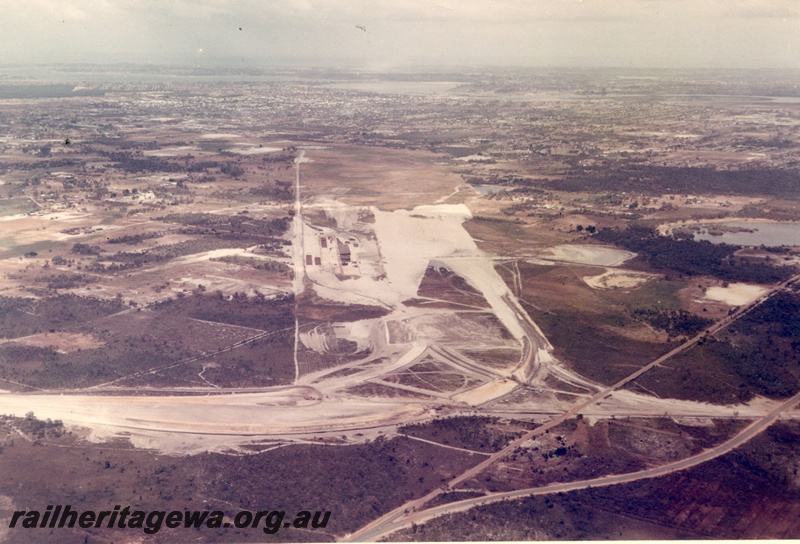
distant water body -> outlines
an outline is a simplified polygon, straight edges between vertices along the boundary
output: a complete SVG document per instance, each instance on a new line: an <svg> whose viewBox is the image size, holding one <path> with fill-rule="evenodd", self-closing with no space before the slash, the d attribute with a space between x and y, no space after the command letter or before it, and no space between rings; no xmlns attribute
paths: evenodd
<svg viewBox="0 0 800 544"><path fill-rule="evenodd" d="M743 222L725 222L714 225L725 228L753 230L755 232L725 232L720 235L713 235L706 233L695 233L694 240L707 240L713 243L723 243L746 246L779 246L783 245L800 246L800 223L765 223Z"/></svg>
<svg viewBox="0 0 800 544"><path fill-rule="evenodd" d="M173 69L166 67L156 67L151 71L140 67L108 66L83 68L79 67L19 66L0 66L0 83L69 83L73 84L86 83L138 83L203 82L207 83L220 82L271 82L295 80L299 77L265 72L242 73L214 73L210 70L204 71L195 71L180 67Z"/></svg>

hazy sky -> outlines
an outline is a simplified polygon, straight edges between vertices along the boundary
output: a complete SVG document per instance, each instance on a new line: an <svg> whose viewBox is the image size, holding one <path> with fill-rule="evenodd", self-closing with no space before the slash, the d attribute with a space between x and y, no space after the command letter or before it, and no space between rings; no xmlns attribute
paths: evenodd
<svg viewBox="0 0 800 544"><path fill-rule="evenodd" d="M79 0L0 0L0 63L131 62L210 64L226 62L262 65L276 62L331 65L354 64L381 70L411 64L448 65L598 66L669 67L800 67L800 0Z"/></svg>

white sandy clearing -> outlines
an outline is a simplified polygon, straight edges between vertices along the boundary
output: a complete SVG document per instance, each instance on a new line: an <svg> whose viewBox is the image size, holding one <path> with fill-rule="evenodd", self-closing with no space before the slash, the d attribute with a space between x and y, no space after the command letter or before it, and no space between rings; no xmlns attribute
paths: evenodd
<svg viewBox="0 0 800 544"><path fill-rule="evenodd" d="M185 155L200 149L195 146L178 146L176 147L167 147L153 150L143 151L144 156L167 157Z"/></svg>
<svg viewBox="0 0 800 544"><path fill-rule="evenodd" d="M42 211L36 211L28 213L18 214L0 217L0 221L8 222L15 221L28 221L35 219L46 221L50 221L73 222L90 217L88 213L69 210L62 210L46 212ZM10 226L3 229L10 231L15 230L15 226Z"/></svg>
<svg viewBox="0 0 800 544"><path fill-rule="evenodd" d="M716 286L708 288L705 294L705 299L724 303L733 306L738 306L748 304L769 290L763 286L740 283L731 283L728 287Z"/></svg>
<svg viewBox="0 0 800 544"><path fill-rule="evenodd" d="M750 417L760 417L766 414L780 402L757 396L746 404L716 405L709 403L668 398L663 399L623 390L618 390L598 403L590 405L580 412L587 416L609 417L623 413L633 416L652 417L725 417L745 416Z"/></svg>
<svg viewBox="0 0 800 544"><path fill-rule="evenodd" d="M467 162L484 162L493 160L493 157L476 154L472 154L474 155L465 156L457 158L455 160Z"/></svg>
<svg viewBox="0 0 800 544"><path fill-rule="evenodd" d="M484 404L508 394L515 389L518 385L515 381L508 379L497 379L470 390L454 396L453 400L459 402L463 402L474 406Z"/></svg>
<svg viewBox="0 0 800 544"><path fill-rule="evenodd" d="M242 136L236 134L226 133L208 133L199 137L202 139L227 140L241 138Z"/></svg>
<svg viewBox="0 0 800 544"><path fill-rule="evenodd" d="M232 153L244 155L252 155L269 153L279 151L281 151L281 148L269 147L261 147L249 146L247 147L243 147L233 148L226 150Z"/></svg>
<svg viewBox="0 0 800 544"><path fill-rule="evenodd" d="M582 278L586 284L595 289L611 289L616 288L631 289L639 286L656 277L650 274L625 270L621 270L607 269L604 273L594 276L587 276Z"/></svg>
<svg viewBox="0 0 800 544"><path fill-rule="evenodd" d="M461 314L455 313L450 310L430 310L418 308L392 313L392 320L387 319L390 341L394 343L408 342L417 339L422 339L431 344L456 346L460 349L479 349L489 347L509 347L518 345L513 340L503 339L492 323L482 320L471 319L469 314Z"/></svg>
<svg viewBox="0 0 800 544"><path fill-rule="evenodd" d="M231 256L255 257L255 255L242 248L224 248L184 256L174 259L174 262L187 263L192 263L210 260L210 259Z"/></svg>
<svg viewBox="0 0 800 544"><path fill-rule="evenodd" d="M497 317L508 330L515 339L520 340L526 335L518 317L518 309L513 307L509 302L510 292L506 284L496 271L493 263L487 256L463 257L454 257L441 260L450 270L466 279L468 284L482 293Z"/></svg>
<svg viewBox="0 0 800 544"><path fill-rule="evenodd" d="M603 266L618 266L637 255L634 253L605 246L566 244L562 244L548 249L543 252L539 256L546 259L584 264L589 264Z"/></svg>
<svg viewBox="0 0 800 544"><path fill-rule="evenodd" d="M313 387L323 395L336 395L338 390L362 384L372 379L380 378L387 374L399 371L414 364L425 354L428 348L427 344L422 341L415 341L406 344L399 349L395 346L384 346L379 349L379 355L383 356L383 362L373 362L364 372L359 373L357 377L347 376L317 381L321 376L330 373L330 369L326 369L301 375L296 382L297 386L313 383Z"/></svg>
<svg viewBox="0 0 800 544"><path fill-rule="evenodd" d="M337 337L344 338L356 342L357 346L356 351L361 351L379 343L381 337L385 338L384 323L382 318L374 318L350 322L346 322L336 323L332 326Z"/></svg>
<svg viewBox="0 0 800 544"><path fill-rule="evenodd" d="M396 303L406 299L415 297L428 264L435 258L448 256L458 252L476 252L478 247L461 224L472 216L467 207L463 205L427 205L416 207L413 211L399 210L387 212L374 209L375 219L375 229L388 281L391 286L392 302Z"/></svg>
<svg viewBox="0 0 800 544"><path fill-rule="evenodd" d="M706 427L708 428L715 427L715 419L708 417L704 417L687 416L683 417L675 417L671 418L674 422L680 425L695 427Z"/></svg>

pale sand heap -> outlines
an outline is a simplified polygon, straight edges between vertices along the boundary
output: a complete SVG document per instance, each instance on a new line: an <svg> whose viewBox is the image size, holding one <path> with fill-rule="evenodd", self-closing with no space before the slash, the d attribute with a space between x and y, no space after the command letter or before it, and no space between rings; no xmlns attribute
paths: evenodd
<svg viewBox="0 0 800 544"><path fill-rule="evenodd" d="M243 146L242 147L232 148L228 150L229 152L244 155L250 155L263 154L281 151L281 148L269 147Z"/></svg>
<svg viewBox="0 0 800 544"><path fill-rule="evenodd" d="M739 283L731 283L728 287L716 286L708 288L705 294L704 299L721 302L733 306L738 306L747 304L753 301L769 290L765 287L757 285Z"/></svg>
<svg viewBox="0 0 800 544"><path fill-rule="evenodd" d="M635 253L604 246L568 244L564 244L547 249L538 256L541 258L583 264L597 265L602 266L618 266L637 255Z"/></svg>
<svg viewBox="0 0 800 544"><path fill-rule="evenodd" d="M211 133L205 134L200 136L200 139L223 140L237 139L242 137L240 135L229 133Z"/></svg>
<svg viewBox="0 0 800 544"><path fill-rule="evenodd" d="M594 276L586 276L582 278L586 284L595 289L612 289L616 288L627 289L633 289L657 277L651 274L624 270L607 269L604 273Z"/></svg>

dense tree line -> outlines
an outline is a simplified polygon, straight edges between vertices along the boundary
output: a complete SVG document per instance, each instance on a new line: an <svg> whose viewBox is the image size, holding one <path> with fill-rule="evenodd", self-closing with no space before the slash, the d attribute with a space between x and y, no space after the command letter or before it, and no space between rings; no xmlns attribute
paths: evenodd
<svg viewBox="0 0 800 544"><path fill-rule="evenodd" d="M188 213L186 214L172 214L158 219L164 221L198 227L206 227L214 233L225 232L245 232L256 235L281 235L285 233L289 225L289 218L283 217L269 220L253 218L246 214L236 215L221 215L206 213Z"/></svg>
<svg viewBox="0 0 800 544"><path fill-rule="evenodd" d="M274 184L266 183L258 187L252 188L249 190L250 194L267 197L277 200L287 201L294 199L293 191L289 182L282 182L278 180L275 180Z"/></svg>
<svg viewBox="0 0 800 544"><path fill-rule="evenodd" d="M669 311L664 310L642 309L637 309L633 311L633 317L645 321L654 327L666 331L670 336L687 335L693 335L697 334L712 324L713 320L696 315L682 309Z"/></svg>
<svg viewBox="0 0 800 544"><path fill-rule="evenodd" d="M176 338L171 342L159 341L149 335L119 335L109 336L102 348L92 348L63 353L47 348L11 345L0 348L0 377L35 387L46 388L77 388L90 386L153 367L165 366L196 354L182 345L182 339ZM151 377L155 380L160 377Z"/></svg>
<svg viewBox="0 0 800 544"><path fill-rule="evenodd" d="M81 243L77 243L72 246L71 253L83 255L92 255L96 256L102 254L102 248L96 245L90 245Z"/></svg>
<svg viewBox="0 0 800 544"><path fill-rule="evenodd" d="M36 279L37 282L46 282L48 289L69 289L82 286L91 283L91 280L82 274L58 274L56 275L43 276Z"/></svg>
<svg viewBox="0 0 800 544"><path fill-rule="evenodd" d="M101 317L124 309L123 305L116 301L106 301L93 298L73 295L61 295L38 300L30 298L4 297L0 295L0 337L12 338L44 332L53 329L59 329L66 326L74 326L80 323Z"/></svg>
<svg viewBox="0 0 800 544"><path fill-rule="evenodd" d="M232 256L226 256L209 259L212 261L224 262L226 263L250 267L258 270L273 271L284 273L288 273L292 271L292 268L286 264L280 261L251 258L236 255Z"/></svg>
<svg viewBox="0 0 800 544"><path fill-rule="evenodd" d="M152 232L148 233L144 233L131 235L125 235L118 237L109 239L107 243L114 244L123 244L136 245L147 239L157 238L163 235L161 234L163 233Z"/></svg>
<svg viewBox="0 0 800 544"><path fill-rule="evenodd" d="M498 421L497 417L458 416L432 420L426 423L406 425L397 429L402 433L444 444L487 452L499 451L511 440L519 436L520 432L505 432L493 427Z"/></svg>
<svg viewBox="0 0 800 544"><path fill-rule="evenodd" d="M173 312L200 320L224 323L265 330L276 330L294 326L294 296L290 295L268 299L261 297L248 298L245 294L235 296L232 300L226 300L221 292L216 295L195 295L156 304L152 308Z"/></svg>
<svg viewBox="0 0 800 544"><path fill-rule="evenodd" d="M115 163L115 167L123 171L131 173L148 172L183 172L185 169L184 165L155 157L135 157L126 152L100 152L101 155L107 155L108 158Z"/></svg>
<svg viewBox="0 0 800 544"><path fill-rule="evenodd" d="M742 317L732 328L740 332L745 333L754 327L761 326L766 327L766 334L792 339L792 348L800 348L800 293L783 291L775 295L765 302Z"/></svg>
<svg viewBox="0 0 800 544"><path fill-rule="evenodd" d="M115 262L106 266L96 262L87 269L95 271L110 271L142 266L151 263L163 262L183 256L218 249L257 246L264 249L275 249L284 245L284 240L280 238L289 226L288 218L284 217L268 220L252 218L247 215L224 216L211 214L197 213L199 214L175 214L160 218L165 221L188 225L180 229L180 233L198 236L199 238L171 244L162 245L143 251L124 251L104 256L97 260ZM145 239L161 235L154 233L125 236L113 240L113 243L123 243L136 244ZM95 247L77 243L72 251L85 252L90 251Z"/></svg>
<svg viewBox="0 0 800 544"><path fill-rule="evenodd" d="M180 257L220 249L247 247L263 243L263 238L246 235L242 235L230 240L231 236L208 237L169 244L161 245L145 251L117 252L113 254L104 256L98 259L104 261L115 261L121 264L132 264L136 267L148 264L168 261Z"/></svg>
<svg viewBox="0 0 800 544"><path fill-rule="evenodd" d="M235 178L238 178L245 174L245 170L241 167L232 163L224 163L220 168L220 172Z"/></svg>
<svg viewBox="0 0 800 544"><path fill-rule="evenodd" d="M772 398L784 398L800 390L800 293L779 293L745 315L729 327L728 332L720 337L703 339L697 347L674 358L669 370L655 369L638 380L644 387L660 395L683 399L726 404L750 401L756 394Z"/></svg>
<svg viewBox="0 0 800 544"><path fill-rule="evenodd" d="M324 509L332 511L329 530L339 534L352 531L396 507L441 485L458 472L473 464L475 456L422 443L402 437L389 440L379 438L365 445L336 447L301 445L279 449L266 455L233 457L214 454L204 454L193 459L202 481L213 497L255 510L261 509L263 504L276 504L287 510ZM182 485L179 474L173 474L165 485ZM291 534L287 531L281 534L284 538Z"/></svg>
<svg viewBox="0 0 800 544"><path fill-rule="evenodd" d="M219 167L220 163L216 161L197 161L192 163L188 165L187 170L189 172L204 172L211 168L215 168Z"/></svg>
<svg viewBox="0 0 800 544"><path fill-rule="evenodd" d="M596 169L574 168L563 179L551 181L547 188L570 191L593 191L638 192L647 194L682 193L695 194L699 193L757 195L794 196L800 193L800 170L769 168L758 168L738 170L718 170L708 167L684 167L654 166L642 163L626 162L621 165L605 165Z"/></svg>
<svg viewBox="0 0 800 544"><path fill-rule="evenodd" d="M22 162L6 163L4 166L9 170L20 170L25 171L40 170L51 171L80 166L80 162L73 159L51 159L47 160L44 160L32 162Z"/></svg>
<svg viewBox="0 0 800 544"><path fill-rule="evenodd" d="M752 137L748 137L737 141L734 144L735 147L753 148L789 149L797 146L797 144L791 140L782 138L776 136L770 139L761 139Z"/></svg>
<svg viewBox="0 0 800 544"><path fill-rule="evenodd" d="M708 347L708 353L713 357L721 359L727 367L734 371L744 384L740 391L746 389L750 391L746 398L752 398L752 393L774 398L784 398L796 393L798 389L798 378L792 374L791 369L787 367L791 361L785 359L780 351L776 352L769 347L765 342L758 340L754 345L746 347L739 347L725 341L711 342Z"/></svg>

